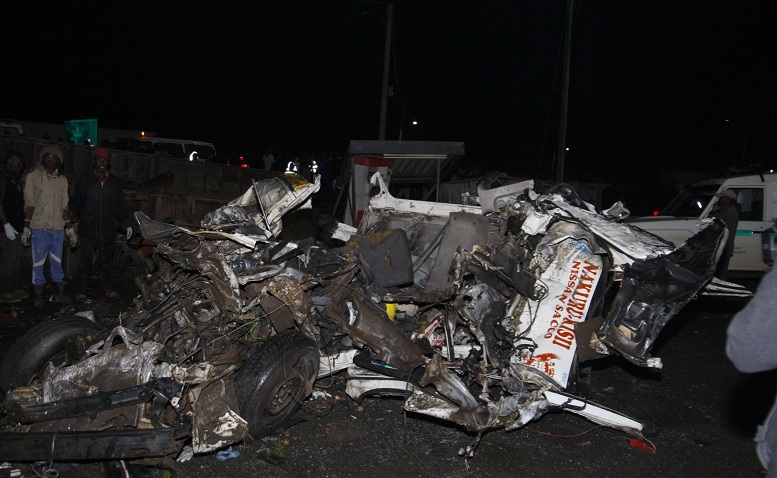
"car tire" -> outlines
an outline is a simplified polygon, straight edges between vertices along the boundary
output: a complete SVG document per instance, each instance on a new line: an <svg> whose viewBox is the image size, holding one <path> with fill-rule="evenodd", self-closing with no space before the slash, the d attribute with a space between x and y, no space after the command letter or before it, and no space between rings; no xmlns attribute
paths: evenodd
<svg viewBox="0 0 777 478"><path fill-rule="evenodd" d="M257 438L275 433L283 430L306 397L312 392L312 385L318 372L319 364L319 353L315 343L295 329L290 329L269 338L267 342L251 356L236 374L235 387L241 416L247 420L251 436Z"/></svg>
<svg viewBox="0 0 777 478"><path fill-rule="evenodd" d="M101 329L97 324L86 318L78 316L63 316L47 319L33 326L17 339L7 352L0 369L0 389L5 393L16 387L29 385L45 368L49 362L59 365L72 363L81 358L89 347L99 339Z"/></svg>

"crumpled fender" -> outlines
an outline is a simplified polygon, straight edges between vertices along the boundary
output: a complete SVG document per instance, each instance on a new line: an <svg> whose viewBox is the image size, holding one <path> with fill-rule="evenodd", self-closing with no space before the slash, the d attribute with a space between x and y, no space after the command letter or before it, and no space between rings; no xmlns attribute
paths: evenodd
<svg viewBox="0 0 777 478"><path fill-rule="evenodd" d="M625 269L622 284L602 327L596 334L599 340L622 355L631 362L641 366L661 368L660 359L650 357L649 352L666 323L712 279L717 260L725 244L727 229L720 220L715 219L711 224L689 239L680 247L668 255L638 260Z"/></svg>

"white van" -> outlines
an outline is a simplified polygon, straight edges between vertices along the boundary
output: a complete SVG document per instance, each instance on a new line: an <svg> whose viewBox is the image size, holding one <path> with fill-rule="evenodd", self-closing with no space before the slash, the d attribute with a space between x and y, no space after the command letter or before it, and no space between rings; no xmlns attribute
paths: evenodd
<svg viewBox="0 0 777 478"><path fill-rule="evenodd" d="M205 161L212 162L216 161L216 151L214 145L211 143L193 140L150 137L143 137L134 138L120 138L104 141L102 146L114 149L118 149L143 153L161 155L187 159L191 161Z"/></svg>
<svg viewBox="0 0 777 478"><path fill-rule="evenodd" d="M774 234L773 221L777 214L777 205L771 199L773 193L777 194L777 173L770 172L729 177L704 181L695 184L675 197L658 216L625 219L627 222L670 241L679 246L711 221L710 217L717 192L729 189L736 194L738 206L740 212L735 241L735 250L729 266L729 271L752 271L765 272L770 270L775 257L771 244Z"/></svg>
<svg viewBox="0 0 777 478"><path fill-rule="evenodd" d="M24 129L20 124L15 122L11 120L4 120L0 119L0 133L2 134L16 136L20 136L24 135Z"/></svg>

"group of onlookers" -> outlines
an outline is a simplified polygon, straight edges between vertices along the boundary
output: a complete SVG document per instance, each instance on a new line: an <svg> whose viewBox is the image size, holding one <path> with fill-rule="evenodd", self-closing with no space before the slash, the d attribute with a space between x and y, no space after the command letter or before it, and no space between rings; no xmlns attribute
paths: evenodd
<svg viewBox="0 0 777 478"><path fill-rule="evenodd" d="M76 300L87 301L87 282L94 265L98 266L102 276L102 294L109 298L118 298L119 294L113 289L113 259L115 243L119 227L129 240L133 232L133 220L118 177L110 173L110 149L94 148L92 156L93 170L79 179L71 190L66 176L62 174L63 150L54 144L41 147L38 161L30 171L24 171L24 156L16 151L8 152L0 169L0 217L4 230L0 242L0 293L20 296L31 282L35 307L43 306L46 282L54 283L53 301L65 303L71 301L65 292L66 285L63 264L65 242L73 249L80 243L80 255L76 286Z"/></svg>

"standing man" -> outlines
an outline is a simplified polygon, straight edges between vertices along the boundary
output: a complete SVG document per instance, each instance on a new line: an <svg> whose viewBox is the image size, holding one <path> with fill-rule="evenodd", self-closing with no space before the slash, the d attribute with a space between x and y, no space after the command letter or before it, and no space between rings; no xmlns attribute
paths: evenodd
<svg viewBox="0 0 777 478"><path fill-rule="evenodd" d="M0 234L0 295L17 289L20 285L20 267L23 250L20 234L24 227L24 199L21 175L24 163L24 159L20 153L15 151L10 151L6 154L4 163L0 168L0 219L4 228L4 234Z"/></svg>
<svg viewBox="0 0 777 478"><path fill-rule="evenodd" d="M739 213L737 207L736 195L733 190L728 189L715 194L718 198L716 203L713 207L713 216L719 218L726 224L728 231L728 236L724 251L718 262L715 273L715 277L722 280L727 280L730 260L734 253L734 245L739 218Z"/></svg>
<svg viewBox="0 0 777 478"><path fill-rule="evenodd" d="M120 180L116 175L110 173L110 151L105 148L96 148L92 154L93 170L80 179L75 189L70 206L72 213L79 215L78 230L81 245L79 267L78 293L76 299L82 301L87 300L86 291L94 250L98 249L98 259L103 277L104 295L115 300L119 295L113 288L113 263L116 235L120 226L129 240L133 232L133 223Z"/></svg>
<svg viewBox="0 0 777 478"><path fill-rule="evenodd" d="M272 153L272 149L269 149L263 156L262 160L264 169L269 171L273 169L273 166L275 162L275 158L273 154Z"/></svg>
<svg viewBox="0 0 777 478"><path fill-rule="evenodd" d="M24 246L32 244L34 307L43 306L43 292L46 281L44 266L48 257L50 264L51 279L56 285L55 301L63 303L69 302L64 293L65 284L62 263L64 236L68 236L71 246L76 246L76 237L71 225L68 208L68 182L66 177L60 173L63 157L62 151L59 147L51 145L41 148L40 160L41 164L27 175L24 190L24 227L21 239Z"/></svg>
<svg viewBox="0 0 777 478"><path fill-rule="evenodd" d="M774 345L777 338L777 318L774 313L777 303L777 267L763 276L756 292L745 307L735 315L728 326L726 348L727 355L739 371L745 373L759 373L777 368L777 349ZM763 423L757 430L755 439L757 456L767 471L766 477L777 477L777 416L777 400L766 416Z"/></svg>

